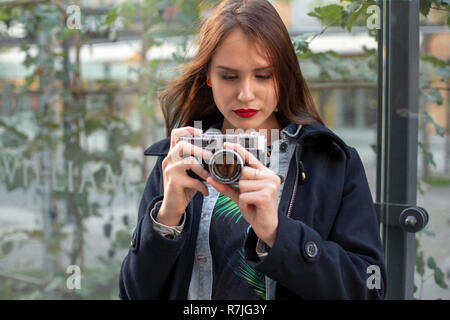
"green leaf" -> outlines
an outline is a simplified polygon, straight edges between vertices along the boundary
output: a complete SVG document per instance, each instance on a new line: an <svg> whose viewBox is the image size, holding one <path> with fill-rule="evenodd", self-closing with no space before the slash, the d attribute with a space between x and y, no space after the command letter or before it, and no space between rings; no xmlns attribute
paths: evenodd
<svg viewBox="0 0 450 320"><path fill-rule="evenodd" d="M443 103L443 98L440 92L437 88L433 87L429 90L423 90L422 92L426 100L433 103L437 103L438 105L442 105Z"/></svg>
<svg viewBox="0 0 450 320"><path fill-rule="evenodd" d="M111 27L111 25L115 23L119 16L117 9L116 10L115 8L108 11L105 19L101 24L101 26L106 27Z"/></svg>
<svg viewBox="0 0 450 320"><path fill-rule="evenodd" d="M425 16L427 16L429 14L432 3L432 1L430 0L420 0L420 4L419 8L420 12L421 13Z"/></svg>
<svg viewBox="0 0 450 320"><path fill-rule="evenodd" d="M425 266L424 255L423 251L420 251L418 255L416 257L416 268L419 275L423 277L425 273Z"/></svg>
<svg viewBox="0 0 450 320"><path fill-rule="evenodd" d="M11 252L14 246L14 242L12 241L7 241L2 244L2 254L6 256L7 255Z"/></svg>
<svg viewBox="0 0 450 320"><path fill-rule="evenodd" d="M98 130L103 130L105 126L105 123L100 119L91 118L86 120L85 125L86 135L89 135L93 133Z"/></svg>
<svg viewBox="0 0 450 320"><path fill-rule="evenodd" d="M424 118L426 122L430 123L435 127L436 133L442 137L445 135L445 131L443 127L442 127L434 121L434 120L428 112L425 111L421 113L421 114Z"/></svg>
<svg viewBox="0 0 450 320"><path fill-rule="evenodd" d="M361 0L357 0L350 4L347 8L346 12L347 11L350 13L346 21L346 26L348 31L350 32L354 24L360 15L366 12L366 10L370 3L369 1L365 1L364 4Z"/></svg>
<svg viewBox="0 0 450 320"><path fill-rule="evenodd" d="M426 147L420 142L418 142L418 145L419 147L422 151L425 156L425 159L427 163L431 164L435 167L436 167L436 163L434 161L433 154L431 152L427 151Z"/></svg>
<svg viewBox="0 0 450 320"><path fill-rule="evenodd" d="M0 8L0 21L8 21L6 20L10 19L10 15L9 12L8 12L2 8L1 10Z"/></svg>
<svg viewBox="0 0 450 320"><path fill-rule="evenodd" d="M308 13L309 16L315 17L323 21L325 20L329 22L338 22L342 17L344 9L342 6L335 4L315 8L313 12Z"/></svg>
<svg viewBox="0 0 450 320"><path fill-rule="evenodd" d="M434 56L433 56L426 55L421 57L421 60L432 64L435 67L446 67L450 65L449 63Z"/></svg>
<svg viewBox="0 0 450 320"><path fill-rule="evenodd" d="M42 240L44 236L44 234L42 230L25 230L24 233L31 239L35 239Z"/></svg>
<svg viewBox="0 0 450 320"><path fill-rule="evenodd" d="M444 274L440 268L436 266L434 274L434 278L435 282L440 288L444 289L448 289L448 286L445 280Z"/></svg>
<svg viewBox="0 0 450 320"><path fill-rule="evenodd" d="M448 67L441 67L436 69L437 74L438 74L444 78L442 81L445 79L449 79L450 77L450 66L446 66Z"/></svg>
<svg viewBox="0 0 450 320"><path fill-rule="evenodd" d="M332 57L337 58L341 58L340 54L333 50L328 50L324 52L323 53L324 56Z"/></svg>
<svg viewBox="0 0 450 320"><path fill-rule="evenodd" d="M347 19L346 24L347 30L350 32L353 26L353 25L358 18L362 12L363 11L357 11L352 13L351 13Z"/></svg>
<svg viewBox="0 0 450 320"><path fill-rule="evenodd" d="M427 266L431 269L435 270L437 266L435 261L433 257L429 256L431 257L428 257L427 262Z"/></svg>
<svg viewBox="0 0 450 320"><path fill-rule="evenodd" d="M292 39L292 43L295 51L297 54L305 54L305 53L310 51L309 46L309 42L308 40L315 34L311 33L307 33L309 34L304 34L296 37Z"/></svg>
<svg viewBox="0 0 450 320"><path fill-rule="evenodd" d="M355 12L360 10L362 6L363 5L363 0L352 0L348 6L346 7L346 11L350 13ZM341 2L350 2L346 0L342 0L339 2L343 3ZM369 3L368 1L364 1L366 2L364 4Z"/></svg>

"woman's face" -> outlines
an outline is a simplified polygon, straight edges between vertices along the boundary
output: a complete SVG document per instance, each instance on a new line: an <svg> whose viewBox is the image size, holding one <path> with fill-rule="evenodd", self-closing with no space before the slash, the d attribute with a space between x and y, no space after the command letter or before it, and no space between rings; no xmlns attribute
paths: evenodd
<svg viewBox="0 0 450 320"><path fill-rule="evenodd" d="M258 45L253 42L239 29L234 29L223 41L213 56L208 73L216 105L224 117L222 132L228 129L253 129L257 131L261 129L281 129L274 112L278 104L277 87L269 61L264 54L264 50Z"/></svg>

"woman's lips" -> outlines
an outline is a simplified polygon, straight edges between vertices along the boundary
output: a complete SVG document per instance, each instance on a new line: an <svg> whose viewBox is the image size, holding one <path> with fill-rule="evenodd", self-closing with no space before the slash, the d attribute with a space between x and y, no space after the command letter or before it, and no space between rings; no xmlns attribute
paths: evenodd
<svg viewBox="0 0 450 320"><path fill-rule="evenodd" d="M233 110L238 116L244 118L248 118L252 117L258 113L259 111L260 110L252 109L240 109L236 110Z"/></svg>

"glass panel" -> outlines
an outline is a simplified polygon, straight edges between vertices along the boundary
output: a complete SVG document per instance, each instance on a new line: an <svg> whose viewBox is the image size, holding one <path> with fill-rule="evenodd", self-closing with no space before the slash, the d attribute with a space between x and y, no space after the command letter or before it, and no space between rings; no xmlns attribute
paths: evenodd
<svg viewBox="0 0 450 320"><path fill-rule="evenodd" d="M417 72L418 58L416 51L418 47L418 3L405 1L383 1L382 4L383 10L382 49L380 68L380 102L378 136L378 172L377 199L381 204L383 221L382 230L383 241L385 252L388 278L387 299L411 299L413 294L414 269L415 257L415 234L406 232L400 226L400 213L408 207L416 205L416 184L415 173L416 169L417 121L409 115L417 114L417 90L418 76Z"/></svg>
<svg viewBox="0 0 450 320"><path fill-rule="evenodd" d="M417 204L427 210L430 216L428 225L424 231L417 234L419 246L417 251L420 264L424 263L424 268L416 268L415 283L417 290L414 296L418 299L450 299L450 291L448 287L450 283L450 222L449 206L450 208L450 200L448 196L450 192L450 119L449 88L450 52L446 46L450 39L449 28L447 21L448 15L443 6L439 8L434 6L428 11L423 9L421 15L420 77L419 124L418 171L418 181Z"/></svg>
<svg viewBox="0 0 450 320"><path fill-rule="evenodd" d="M381 135L379 139L381 146L379 180L379 201L386 202L386 224L383 229L384 246L387 253L388 273L391 277L391 298L442 299L449 299L447 287L449 274L447 246L442 244L448 242L449 234L446 214L449 203L448 197L444 196L448 191L448 171L445 164L448 160L445 151L448 132L447 108L439 106L448 106L448 74L442 73L443 69L448 69L448 50L439 50L439 45L432 47L430 39L448 35L448 26L442 14L445 6L430 7L420 2L420 30L419 26L419 3L412 1L385 1L384 5L383 42L384 48L382 58L382 112ZM417 206L423 207L429 213L429 222L426 229L415 234L404 232L398 226L398 215L405 206L414 206L417 200ZM419 78L416 82L418 61L420 62ZM414 269L414 288L411 283ZM420 39L420 56L416 57L419 47Z"/></svg>
<svg viewBox="0 0 450 320"><path fill-rule="evenodd" d="M123 1L121 6L117 1L84 1L70 11L68 21L63 20L66 12L52 3L39 1L34 3L12 2L0 5L0 278L0 299L118 299L118 277L122 260L128 250L145 182L153 165L152 159L144 159L143 151L152 142L164 136L165 130L160 114L155 108L155 88L159 86L163 68L175 63L166 57L183 51L177 47L180 41L165 41L170 50L154 52L157 42L142 45L142 15L138 14L141 1ZM146 8L146 14L150 15L158 11L154 6ZM130 24L126 29L123 21L128 19ZM149 52L142 60L141 51ZM69 5L63 5L63 9L69 9Z"/></svg>

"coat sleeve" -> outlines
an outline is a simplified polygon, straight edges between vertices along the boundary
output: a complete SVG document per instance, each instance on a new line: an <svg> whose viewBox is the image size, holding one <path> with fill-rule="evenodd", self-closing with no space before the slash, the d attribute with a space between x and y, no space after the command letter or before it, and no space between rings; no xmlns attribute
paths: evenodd
<svg viewBox="0 0 450 320"><path fill-rule="evenodd" d="M138 219L137 224L132 237L131 246L127 255L122 262L119 281L119 297L122 299L167 299L172 285L172 281L171 272L182 249L186 240L186 235L190 228L189 223L185 224L183 231L178 237L171 239L164 237L157 231L153 227L150 211L157 202L163 198L163 187L161 169L161 165L163 157L159 157L147 181L143 196L139 206Z"/></svg>
<svg viewBox="0 0 450 320"><path fill-rule="evenodd" d="M249 232L245 245L247 261L255 269L262 272L302 299L383 299L385 294L385 268L384 257L374 205L362 162L354 148L350 148L351 156L346 163L346 175L340 207L336 216L334 225L327 239L323 239L319 233L299 220L295 220L283 214L279 214L279 224L276 239L267 256L261 261L256 257L255 248L257 238L253 230Z"/></svg>

